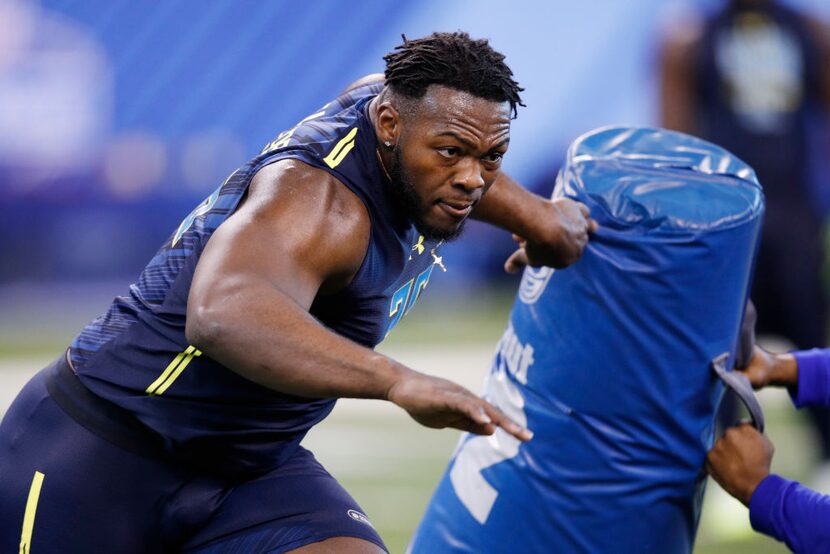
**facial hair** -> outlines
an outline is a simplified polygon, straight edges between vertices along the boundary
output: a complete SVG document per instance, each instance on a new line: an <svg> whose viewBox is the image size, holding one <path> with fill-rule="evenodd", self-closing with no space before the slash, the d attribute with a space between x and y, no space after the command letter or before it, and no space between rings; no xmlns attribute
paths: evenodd
<svg viewBox="0 0 830 554"><path fill-rule="evenodd" d="M459 237L467 220L462 221L459 225L451 230L443 229L428 225L424 220L424 215L429 209L421 199L416 190L414 185L404 169L400 152L400 143L393 152L394 162L389 172L392 194L398 206L409 220L413 222L418 232L427 240L449 242Z"/></svg>

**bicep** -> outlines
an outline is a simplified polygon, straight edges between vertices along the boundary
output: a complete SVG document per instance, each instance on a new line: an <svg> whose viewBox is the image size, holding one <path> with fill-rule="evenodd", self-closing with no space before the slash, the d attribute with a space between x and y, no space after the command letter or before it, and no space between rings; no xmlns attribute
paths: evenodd
<svg viewBox="0 0 830 554"><path fill-rule="evenodd" d="M370 218L359 199L326 172L293 162L278 162L255 177L244 204L215 231L198 261L188 301L185 335L190 344L229 369L254 382L274 390L310 397L351 396L382 397L389 384L381 378L388 363L367 349L333 333L308 313L318 291L339 290L356 274L369 245Z"/></svg>
<svg viewBox="0 0 830 554"><path fill-rule="evenodd" d="M241 294L269 288L278 291L306 310L310 307L319 289L330 280L347 279L358 268L365 250L361 237L368 241L367 216L361 212L363 206L344 198L343 186L324 173L292 162L281 167L275 164L264 169L255 177L244 204L214 232L199 260L191 289L189 304L221 303Z"/></svg>

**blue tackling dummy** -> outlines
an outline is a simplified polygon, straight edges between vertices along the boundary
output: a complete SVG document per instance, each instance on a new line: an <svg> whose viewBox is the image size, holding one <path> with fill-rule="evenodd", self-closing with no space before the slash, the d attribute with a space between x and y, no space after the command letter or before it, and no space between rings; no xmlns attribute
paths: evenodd
<svg viewBox="0 0 830 554"><path fill-rule="evenodd" d="M580 262L565 270L527 268L506 330L485 383L484 396L536 435L525 445L500 430L490 437L464 435L409 547L413 554L444 552L531 552L675 554L692 552L705 480L703 462L713 440L714 419L724 387L711 369L713 360L727 352L731 368L752 273L764 204L762 191L752 169L723 149L687 135L651 128L604 128L584 135L570 147L553 195L571 197L588 205L600 226Z"/></svg>

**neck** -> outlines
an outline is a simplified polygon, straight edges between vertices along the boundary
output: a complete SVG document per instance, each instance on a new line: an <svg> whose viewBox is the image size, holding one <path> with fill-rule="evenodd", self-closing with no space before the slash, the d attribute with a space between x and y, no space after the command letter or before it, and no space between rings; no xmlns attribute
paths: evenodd
<svg viewBox="0 0 830 554"><path fill-rule="evenodd" d="M380 151L379 145L376 149L376 156L380 167L387 181L391 183L392 179L387 169L386 170L386 165L383 159L383 156Z"/></svg>

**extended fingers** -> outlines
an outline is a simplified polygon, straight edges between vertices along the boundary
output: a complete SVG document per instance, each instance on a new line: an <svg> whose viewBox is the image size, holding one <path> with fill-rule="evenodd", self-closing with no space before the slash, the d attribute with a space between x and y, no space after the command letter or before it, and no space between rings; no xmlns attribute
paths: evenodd
<svg viewBox="0 0 830 554"><path fill-rule="evenodd" d="M467 421L454 425L463 430L478 434L489 435L495 433L495 425L488 413L483 408L480 404L479 399L471 394L471 398L466 398L457 406L457 410L467 417Z"/></svg>
<svg viewBox="0 0 830 554"><path fill-rule="evenodd" d="M517 424L500 410L486 401L476 398L461 402L458 406L458 410L468 417L468 421L460 423L454 426L477 434L490 435L495 432L496 427L500 427L521 441L529 441L533 436L533 432Z"/></svg>
<svg viewBox="0 0 830 554"><path fill-rule="evenodd" d="M533 437L533 433L528 429L521 426L508 417L503 412L486 401L483 401L483 406L493 423L518 439L524 442L528 441Z"/></svg>

